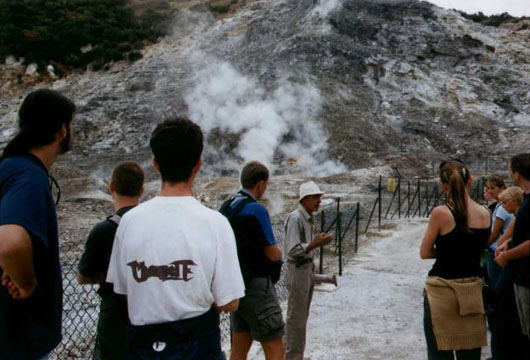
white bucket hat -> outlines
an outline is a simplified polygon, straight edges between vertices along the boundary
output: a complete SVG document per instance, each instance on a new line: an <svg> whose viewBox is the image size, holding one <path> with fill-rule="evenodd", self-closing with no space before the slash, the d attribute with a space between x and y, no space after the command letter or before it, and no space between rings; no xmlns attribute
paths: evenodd
<svg viewBox="0 0 530 360"><path fill-rule="evenodd" d="M300 185L299 192L299 201L300 201L305 197L311 195L321 195L325 193L321 191L316 183L312 181L310 181Z"/></svg>

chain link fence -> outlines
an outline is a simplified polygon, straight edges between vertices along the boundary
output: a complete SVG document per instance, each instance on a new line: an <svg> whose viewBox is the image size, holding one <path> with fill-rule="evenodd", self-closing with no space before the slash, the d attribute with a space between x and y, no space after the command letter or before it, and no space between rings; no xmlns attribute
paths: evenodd
<svg viewBox="0 0 530 360"><path fill-rule="evenodd" d="M320 273L341 274L343 265L343 259L350 259L357 252L359 244L366 241L370 228L376 226L380 229L395 218L408 217L427 217L434 206L444 203L445 199L438 179L423 180L417 179L399 179L399 186L395 188L388 185L397 179L379 177L379 184L370 183L365 186L367 194L362 194L362 200L341 204L341 199L337 198L329 205L315 215L315 232L331 232L335 233L335 240L328 246L322 249L315 249L315 265ZM52 354L51 359L93 359L100 299L95 286L79 285L77 281L77 265L82 249L79 245L72 247L61 247L64 292L63 317L63 340ZM230 344L230 330L229 315L221 314L221 333L223 345ZM471 189L471 194L474 199L483 202L482 189L485 184L485 177L477 177ZM280 279L276 285L276 292L281 302L286 301L288 293L285 282L285 265ZM273 225L273 231L280 249L284 241L284 225L278 222Z"/></svg>

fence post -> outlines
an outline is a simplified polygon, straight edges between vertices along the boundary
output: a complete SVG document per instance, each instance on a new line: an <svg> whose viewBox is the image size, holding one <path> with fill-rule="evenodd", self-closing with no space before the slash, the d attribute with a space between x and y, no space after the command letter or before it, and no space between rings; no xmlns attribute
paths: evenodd
<svg viewBox="0 0 530 360"><path fill-rule="evenodd" d="M322 274L323 272L323 246L320 247L319 264L319 274ZM321 212L321 232L324 232L325 230L325 214L323 209Z"/></svg>
<svg viewBox="0 0 530 360"><path fill-rule="evenodd" d="M381 224L382 206L382 177L380 174L379 178L379 182L378 193L379 198L378 215L378 231L381 231Z"/></svg>
<svg viewBox="0 0 530 360"><path fill-rule="evenodd" d="M408 187L407 198L407 205L408 203L407 210L407 215L410 210L410 201L411 203L410 194L411 191L410 186L410 180L408 180L407 183ZM407 217L406 215L405 217Z"/></svg>
<svg viewBox="0 0 530 360"><path fill-rule="evenodd" d="M355 243L355 254L358 250L358 244L359 230L359 226L360 208L360 204L361 203L357 202L356 217L356 224Z"/></svg>
<svg viewBox="0 0 530 360"><path fill-rule="evenodd" d="M401 217L401 190L400 186L401 180L402 179L398 178L398 214L399 220Z"/></svg>
<svg viewBox="0 0 530 360"><path fill-rule="evenodd" d="M342 276L342 246L341 221L340 202L340 198L341 197L337 198L337 219L336 236L338 236L338 243L339 263L339 276Z"/></svg>
<svg viewBox="0 0 530 360"><path fill-rule="evenodd" d="M418 179L418 217L421 217L421 181L422 180ZM411 216L414 217L414 215Z"/></svg>

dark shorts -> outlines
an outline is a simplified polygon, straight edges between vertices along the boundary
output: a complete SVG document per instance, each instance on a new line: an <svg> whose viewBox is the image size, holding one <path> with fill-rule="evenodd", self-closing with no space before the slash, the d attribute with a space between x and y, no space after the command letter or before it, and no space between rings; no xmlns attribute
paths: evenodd
<svg viewBox="0 0 530 360"><path fill-rule="evenodd" d="M140 326L129 325L127 332L127 360L226 360L221 348L218 314L213 310L211 310L199 317L168 323Z"/></svg>
<svg viewBox="0 0 530 360"><path fill-rule="evenodd" d="M253 339L257 341L264 342L283 336L284 332L284 324L282 316L282 311L279 305L274 287L270 278L254 278L246 287L245 296L240 301L238 310L230 315L230 320L233 333L244 332L250 333Z"/></svg>
<svg viewBox="0 0 530 360"><path fill-rule="evenodd" d="M119 295L113 294L103 294L101 301L99 318L97 326L97 335L95 359L104 360L124 359L126 346L126 338L128 322L127 307L126 300L119 299Z"/></svg>

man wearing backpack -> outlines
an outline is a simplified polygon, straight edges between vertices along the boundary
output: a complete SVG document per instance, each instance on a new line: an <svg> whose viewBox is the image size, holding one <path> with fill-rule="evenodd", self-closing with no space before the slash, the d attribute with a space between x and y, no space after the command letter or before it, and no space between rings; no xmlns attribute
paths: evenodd
<svg viewBox="0 0 530 360"><path fill-rule="evenodd" d="M121 218L124 214L137 205L143 192L144 173L140 166L133 162L123 162L114 168L109 186L109 190L114 202L115 213L93 227L88 237L85 248L78 266L78 273L77 277L80 284L99 284L98 293L101 297L99 318L97 328L96 354L102 360L117 360L124 359L126 346L126 330L128 321L126 300L123 295L114 294L111 284L105 282L114 240L115 234Z"/></svg>
<svg viewBox="0 0 530 360"><path fill-rule="evenodd" d="M75 110L74 103L56 91L47 89L39 89L28 94L21 105L18 115L19 131L4 149L0 163L0 274L1 278L0 295L0 360L23 359L45 359L61 340L62 306L62 279L60 265L56 205L58 198L53 199L51 183L57 185L48 172L58 157L72 147L72 127Z"/></svg>
<svg viewBox="0 0 530 360"><path fill-rule="evenodd" d="M240 177L242 188L237 194L222 205L220 210L229 220L235 234L239 261L246 287L245 296L240 301L239 309L231 314L232 342L232 348L230 360L245 360L253 340L260 341L267 360L283 360L284 354L284 348L282 338L284 331L284 324L281 311L273 284L279 279L282 262L282 253L276 243L273 233L269 215L265 207L258 202L266 191L269 178L269 171L264 165L256 161L251 161L244 166Z"/></svg>

